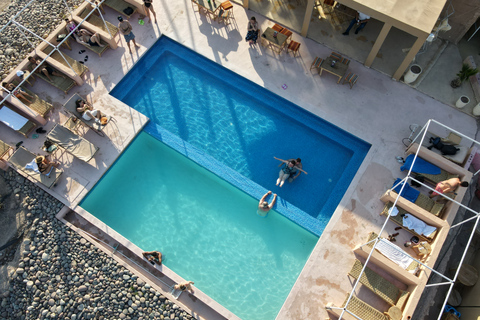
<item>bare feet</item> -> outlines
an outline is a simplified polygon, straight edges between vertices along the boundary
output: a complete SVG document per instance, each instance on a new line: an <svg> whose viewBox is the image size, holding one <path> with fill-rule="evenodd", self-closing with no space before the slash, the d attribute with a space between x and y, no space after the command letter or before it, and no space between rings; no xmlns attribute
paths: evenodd
<svg viewBox="0 0 480 320"><path fill-rule="evenodd" d="M280 182L280 178L278 178L276 184L276 186L278 186Z"/></svg>

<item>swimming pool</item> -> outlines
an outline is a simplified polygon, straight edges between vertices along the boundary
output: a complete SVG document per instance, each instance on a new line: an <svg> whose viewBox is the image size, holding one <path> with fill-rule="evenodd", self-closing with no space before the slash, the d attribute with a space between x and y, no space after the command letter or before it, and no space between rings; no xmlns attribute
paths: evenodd
<svg viewBox="0 0 480 320"><path fill-rule="evenodd" d="M369 149L369 144L240 76L201 56L163 35L112 91L112 95L150 118L146 131L253 196L259 197L262 187L277 193L281 199L278 203L276 210L317 235L321 234L359 167ZM279 168L274 156L284 159L300 157L307 175L302 175L291 184L287 183L281 188L275 186ZM189 151L184 146L184 141L188 143Z"/></svg>
<svg viewBox="0 0 480 320"><path fill-rule="evenodd" d="M144 250L160 250L163 254L164 264L184 278L195 281L194 285L241 318L247 320L266 320L275 318L319 238L274 211L270 211L267 218L261 218L256 213L257 201L243 192L146 133L142 132L126 150L83 202L81 206ZM169 165L160 165L163 159L169 159Z"/></svg>
<svg viewBox="0 0 480 320"><path fill-rule="evenodd" d="M274 319L314 246L371 146L365 142L169 39L163 35L114 89L111 94L151 118L144 130L127 149L80 205L144 250L161 250L165 255L165 265L184 278L195 281L196 286L243 319ZM275 186L279 168L274 156L285 159L300 157L308 174L281 188ZM279 194L276 208L265 219L256 215L258 200L267 189ZM106 206L104 198L111 199Z"/></svg>

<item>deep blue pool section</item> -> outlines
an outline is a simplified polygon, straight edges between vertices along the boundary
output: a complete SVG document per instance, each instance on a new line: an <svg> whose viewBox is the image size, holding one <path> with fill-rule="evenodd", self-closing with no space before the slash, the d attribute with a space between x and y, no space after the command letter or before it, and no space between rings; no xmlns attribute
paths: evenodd
<svg viewBox="0 0 480 320"><path fill-rule="evenodd" d="M281 97L211 61L163 35L112 91L112 95L150 118L149 123L144 130L254 197L260 198L265 189L279 194L276 210L315 233L320 235L349 185L370 147L368 143L293 104ZM282 189L275 185L279 170L279 163L273 156L284 159L300 157L307 175L303 174L292 183L286 182ZM168 165L168 159L159 159L159 165Z"/></svg>

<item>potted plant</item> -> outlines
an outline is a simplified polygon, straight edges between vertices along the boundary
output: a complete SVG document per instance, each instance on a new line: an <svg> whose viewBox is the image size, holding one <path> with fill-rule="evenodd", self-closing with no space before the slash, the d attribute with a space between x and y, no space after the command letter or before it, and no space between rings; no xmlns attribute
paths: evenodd
<svg viewBox="0 0 480 320"><path fill-rule="evenodd" d="M451 86L454 88L460 87L462 83L470 77L478 73L480 71L476 68L471 68L468 64L464 63L463 62L462 69L457 74L457 78L451 81Z"/></svg>

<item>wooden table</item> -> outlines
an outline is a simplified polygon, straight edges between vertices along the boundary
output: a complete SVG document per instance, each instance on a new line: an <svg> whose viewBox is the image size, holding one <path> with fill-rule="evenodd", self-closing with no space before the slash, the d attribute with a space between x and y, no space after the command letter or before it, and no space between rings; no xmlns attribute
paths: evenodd
<svg viewBox="0 0 480 320"><path fill-rule="evenodd" d="M274 48L273 50L279 54L280 54L284 47L286 43L287 37L286 35L279 33L275 37L273 36L275 31L271 28L269 26L261 36L261 42L266 41L270 46L271 44Z"/></svg>
<svg viewBox="0 0 480 320"><path fill-rule="evenodd" d="M221 7L222 0L209 0L211 1L205 0L194 0L197 5L200 13L204 9L207 14L211 14L213 17L213 21L214 19L215 21L218 16L218 14L216 14L217 10Z"/></svg>
<svg viewBox="0 0 480 320"><path fill-rule="evenodd" d="M472 266L467 264L463 264L459 272L457 280L466 286L474 286L478 279L478 271Z"/></svg>
<svg viewBox="0 0 480 320"><path fill-rule="evenodd" d="M348 69L348 65L344 64L337 60L332 57L327 57L323 62L320 67L319 73L320 77L322 75L322 71L324 70L334 75L335 75L339 78L337 83L339 83L346 73L347 69ZM334 67L330 66L335 59L336 63Z"/></svg>
<svg viewBox="0 0 480 320"><path fill-rule="evenodd" d="M390 307L387 313L387 314L391 320L401 320L403 315L401 309L395 306L391 306L393 307Z"/></svg>

